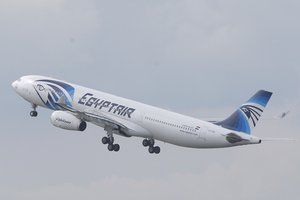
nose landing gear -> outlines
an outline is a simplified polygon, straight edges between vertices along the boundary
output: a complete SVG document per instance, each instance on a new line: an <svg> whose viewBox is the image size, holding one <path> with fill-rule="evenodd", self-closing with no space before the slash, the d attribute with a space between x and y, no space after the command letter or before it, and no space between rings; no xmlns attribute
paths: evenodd
<svg viewBox="0 0 300 200"><path fill-rule="evenodd" d="M32 104L32 109L34 110L30 112L30 116L33 117L37 117L38 116L38 112L36 111L37 105L36 104Z"/></svg>

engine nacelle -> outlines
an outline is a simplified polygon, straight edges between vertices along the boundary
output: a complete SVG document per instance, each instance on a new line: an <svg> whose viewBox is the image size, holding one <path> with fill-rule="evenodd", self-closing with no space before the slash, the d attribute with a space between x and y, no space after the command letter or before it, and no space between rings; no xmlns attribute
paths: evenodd
<svg viewBox="0 0 300 200"><path fill-rule="evenodd" d="M51 123L56 127L68 130L84 131L86 129L87 125L87 123L77 118L73 115L67 112L63 111L54 111L51 116Z"/></svg>

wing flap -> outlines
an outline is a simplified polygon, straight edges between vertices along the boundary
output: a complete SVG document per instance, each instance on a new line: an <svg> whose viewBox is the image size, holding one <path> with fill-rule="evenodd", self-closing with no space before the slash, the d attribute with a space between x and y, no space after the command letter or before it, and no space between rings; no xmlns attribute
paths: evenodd
<svg viewBox="0 0 300 200"><path fill-rule="evenodd" d="M90 122L97 123L97 122L101 124L101 125L103 124L115 127L115 128L119 128L128 129L126 126L121 123L120 123L115 120L104 115L100 113L95 114L90 112L84 111L86 112L81 113L83 116L83 118Z"/></svg>

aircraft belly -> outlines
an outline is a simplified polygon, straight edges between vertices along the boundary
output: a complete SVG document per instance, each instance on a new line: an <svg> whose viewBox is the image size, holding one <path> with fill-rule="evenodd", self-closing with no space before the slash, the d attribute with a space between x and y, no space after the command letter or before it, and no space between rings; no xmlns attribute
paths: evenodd
<svg viewBox="0 0 300 200"><path fill-rule="evenodd" d="M202 146L205 146L205 140L202 138L200 138L196 135L189 134L180 132L179 130L175 130L157 129L153 134L153 138L161 141L179 146L186 147L194 148L198 148Z"/></svg>
<svg viewBox="0 0 300 200"><path fill-rule="evenodd" d="M219 134L205 134L205 136L184 132L179 131L181 130L177 130L163 129L162 127L158 127L154 132L153 134L153 138L161 141L179 146L193 148L219 148L235 146L236 145L231 144L225 140L225 139L226 138Z"/></svg>

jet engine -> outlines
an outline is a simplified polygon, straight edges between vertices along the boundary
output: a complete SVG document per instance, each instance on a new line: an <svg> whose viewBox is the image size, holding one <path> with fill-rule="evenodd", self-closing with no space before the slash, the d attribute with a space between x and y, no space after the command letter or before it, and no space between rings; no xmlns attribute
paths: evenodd
<svg viewBox="0 0 300 200"><path fill-rule="evenodd" d="M87 125L87 123L86 122L79 119L73 115L67 112L63 111L54 111L51 116L51 123L56 127L68 130L83 131L86 129Z"/></svg>

